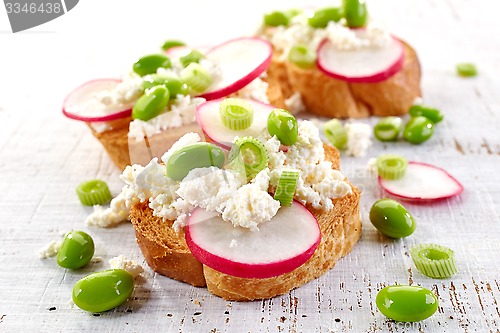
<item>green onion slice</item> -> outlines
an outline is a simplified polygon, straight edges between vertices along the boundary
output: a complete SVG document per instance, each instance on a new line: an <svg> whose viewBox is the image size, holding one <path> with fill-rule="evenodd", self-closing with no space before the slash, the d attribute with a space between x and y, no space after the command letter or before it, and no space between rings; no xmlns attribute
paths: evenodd
<svg viewBox="0 0 500 333"><path fill-rule="evenodd" d="M162 45L162 49L165 51L171 48L180 46L184 46L186 44L182 41L178 40L166 40Z"/></svg>
<svg viewBox="0 0 500 333"><path fill-rule="evenodd" d="M458 74L459 75L463 77L472 77L477 76L478 73L475 65L471 63L461 63L456 65L456 70Z"/></svg>
<svg viewBox="0 0 500 333"><path fill-rule="evenodd" d="M196 92L200 93L204 91L211 85L212 81L212 76L204 67L197 63L191 63L185 68L181 71L181 78L190 88Z"/></svg>
<svg viewBox="0 0 500 333"><path fill-rule="evenodd" d="M247 136L236 139L228 157L230 161L241 159L244 165L247 179L253 179L257 174L268 166L269 157L266 148L262 142L254 137Z"/></svg>
<svg viewBox="0 0 500 333"><path fill-rule="evenodd" d="M278 200L282 206L290 206L293 200L295 193L299 177L300 174L298 170L283 170L283 171L279 179L275 194L274 195L274 199Z"/></svg>
<svg viewBox="0 0 500 333"><path fill-rule="evenodd" d="M344 16L344 9L341 7L330 7L324 8L315 11L313 16L308 19L309 25L314 28L326 28L326 27L330 21L339 22Z"/></svg>
<svg viewBox="0 0 500 333"><path fill-rule="evenodd" d="M378 171L379 176L385 179L394 180L402 178L406 172L407 167L408 163L406 159L402 156L393 154L383 154L378 157L376 163Z"/></svg>
<svg viewBox="0 0 500 333"><path fill-rule="evenodd" d="M392 117L387 117L383 118L375 125L374 130L374 135L378 140L383 141L395 141L398 137L402 127L402 119L398 117L390 116Z"/></svg>
<svg viewBox="0 0 500 333"><path fill-rule="evenodd" d="M323 129L326 136L330 143L340 150L346 149L348 140L347 133L344 127L341 122L337 119L332 119L324 124Z"/></svg>
<svg viewBox="0 0 500 333"><path fill-rule="evenodd" d="M415 245L410 248L410 254L417 269L423 274L432 278L445 278L450 277L456 273L457 273L457 269L454 256L454 251L446 247L435 244L418 244L420 245Z"/></svg>
<svg viewBox="0 0 500 333"><path fill-rule="evenodd" d="M101 205L109 203L112 198L112 196L106 183L103 181L95 179L81 183L76 189L77 194L82 204L86 206Z"/></svg>
<svg viewBox="0 0 500 333"><path fill-rule="evenodd" d="M303 69L311 68L316 62L316 52L307 46L305 45L296 45L291 48L288 55L288 60L297 66Z"/></svg>
<svg viewBox="0 0 500 333"><path fill-rule="evenodd" d="M423 116L430 120L435 124L438 123L443 120L444 116L443 115L438 109L427 106L421 105L415 104L417 105L412 105L409 110L409 114L413 117Z"/></svg>
<svg viewBox="0 0 500 333"><path fill-rule="evenodd" d="M188 54L179 58L179 60L183 66L183 67L187 67L189 64L194 63L199 63L200 60L204 58L205 58L204 54L197 50L190 50L192 51Z"/></svg>
<svg viewBox="0 0 500 333"><path fill-rule="evenodd" d="M232 130L242 130L250 127L253 121L254 110L250 104L243 100L235 98L228 98L220 103L220 113L223 124L228 128Z"/></svg>

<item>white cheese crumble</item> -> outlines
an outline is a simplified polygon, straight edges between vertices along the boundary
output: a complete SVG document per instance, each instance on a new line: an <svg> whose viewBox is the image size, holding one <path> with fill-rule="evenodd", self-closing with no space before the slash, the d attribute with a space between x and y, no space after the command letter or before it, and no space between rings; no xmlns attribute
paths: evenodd
<svg viewBox="0 0 500 333"><path fill-rule="evenodd" d="M231 221L233 225L248 228L254 230L258 230L258 224L269 220L276 215L281 204L271 196L267 191L267 188L264 192L258 184L246 184L239 188L234 195L226 203L226 208L222 214L222 218L227 221Z"/></svg>
<svg viewBox="0 0 500 333"><path fill-rule="evenodd" d="M267 94L269 84L265 81L260 78L257 78L251 82L246 86L238 91L236 94L237 97L242 98L251 99L265 103L269 104L269 100Z"/></svg>
<svg viewBox="0 0 500 333"><path fill-rule="evenodd" d="M57 255L58 251L62 244L62 242L53 240L38 250L38 255L40 259L46 259L54 256Z"/></svg>
<svg viewBox="0 0 500 333"><path fill-rule="evenodd" d="M293 114L295 114L306 111L306 109L301 96L300 92L296 92L289 97L290 98L285 99L284 103L287 108L287 110L291 112Z"/></svg>
<svg viewBox="0 0 500 333"><path fill-rule="evenodd" d="M110 207L106 208L102 206L96 205L93 207L95 211L85 218L85 223L90 226L95 226L103 228L113 227L129 219L129 208L126 204L126 192L127 188L125 186L119 195L111 200Z"/></svg>
<svg viewBox="0 0 500 333"><path fill-rule="evenodd" d="M144 272L144 271L143 267L135 262L135 261L127 259L124 255L120 255L109 260L109 264L112 269L122 269L130 273L134 278L134 279L138 277L140 274Z"/></svg>
<svg viewBox="0 0 500 333"><path fill-rule="evenodd" d="M371 139L372 127L368 124L351 122L344 125L346 130L348 139L347 148L347 154L351 156L358 157L364 157L368 149L372 145Z"/></svg>
<svg viewBox="0 0 500 333"><path fill-rule="evenodd" d="M328 38L335 47L341 50L353 50L372 47L383 47L389 43L390 39L390 35L386 29L379 24L371 22L368 24L363 33L356 33L344 25L343 21L337 22L330 21L326 28L313 28L308 23L308 18L312 13L305 11L293 18L288 27L280 26L267 29L262 29L264 37L268 38L275 48L281 52L280 60L285 61L291 48L298 44L306 45L315 51L324 39Z"/></svg>

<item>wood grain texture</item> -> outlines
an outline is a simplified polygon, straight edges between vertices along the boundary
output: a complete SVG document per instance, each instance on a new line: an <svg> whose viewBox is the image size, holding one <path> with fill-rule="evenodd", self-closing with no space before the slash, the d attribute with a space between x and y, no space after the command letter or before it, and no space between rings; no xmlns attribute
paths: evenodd
<svg viewBox="0 0 500 333"><path fill-rule="evenodd" d="M86 179L102 178L116 195L121 187L119 173L85 125L65 119L60 113L60 104L66 93L81 82L97 77L115 76L145 52L152 51L164 38L176 37L200 44L216 42L248 32L264 11L282 6L279 1L233 2L223 6L189 0L174 4L145 1L140 5L158 9L141 18L136 15L138 8L111 0L104 2L82 2L68 15L45 26L48 33L0 34L0 117L0 332L34 331L39 332L155 332L464 332L500 332L500 174L497 170L500 163L500 92L498 20L489 0L382 0L369 2L371 12L397 34L412 44L420 56L423 72L423 91L425 102L441 109L447 118L437 126L434 138L419 147L402 142L391 144L374 143L368 155L362 159L343 156L342 168L351 181L363 190L361 208L363 231L360 243L326 275L288 294L268 300L246 303L228 302L208 294L206 289L192 287L155 274L148 268L129 301L116 309L96 316L68 306L73 284L87 273L107 268L107 259L122 254L146 265L135 242L133 228L128 223L111 229L89 228L82 223L91 210L80 205L74 191L77 184ZM464 184L465 190L461 196L430 205L406 204L417 220L417 229L411 237L396 242L383 237L369 224L368 212L372 203L384 195L366 175L367 160L384 152L402 153L412 160L428 162L445 168ZM393 322L382 316L375 305L376 294L382 287L396 283L419 285L432 289L441 301L438 312L427 320L412 325ZM71 228L87 231L94 237L97 255L105 259L77 271L67 271L58 267L53 259L39 260L35 251ZM459 273L451 279L435 280L424 277L415 269L407 250L412 244L437 242L455 250ZM205 18L208 11L216 18L225 14L224 24L210 24L201 29L180 29L178 37L170 33L182 24L183 13L166 20L163 14L169 10L182 13L195 6L199 11L192 12L194 23ZM470 60L478 65L480 76L472 79L461 79L454 74L455 63ZM238 9L246 12L244 20L228 13ZM132 20L147 20L148 24L123 24ZM108 14L120 4L120 15ZM82 30L92 16L93 26ZM291 7L299 5L303 1L289 1ZM318 6L330 3L318 0ZM365 120L373 125L377 119Z"/></svg>

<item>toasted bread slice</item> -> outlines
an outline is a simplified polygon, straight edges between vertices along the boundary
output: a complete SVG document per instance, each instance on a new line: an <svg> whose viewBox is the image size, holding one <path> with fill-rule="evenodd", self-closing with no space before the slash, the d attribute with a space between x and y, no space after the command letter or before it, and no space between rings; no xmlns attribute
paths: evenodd
<svg viewBox="0 0 500 333"><path fill-rule="evenodd" d="M185 241L183 232L175 233L171 227L173 221L165 221L161 218L153 216L153 212L146 203L137 204L131 208L130 218L135 229L137 242L147 262L152 269L163 275L197 286L207 286L210 292L227 300L244 301L267 298L285 293L306 283L324 274L333 267L340 258L350 252L361 235L361 223L359 213L359 203L360 191L352 185L352 194L334 200L334 209L325 212L309 208L318 221L322 235L321 243L311 258L303 265L291 272L276 277L263 279L254 279L234 277L214 270L198 262L190 252ZM325 145L325 155L335 169L339 168L340 160L338 151L329 145Z"/></svg>
<svg viewBox="0 0 500 333"><path fill-rule="evenodd" d="M383 81L376 83L350 83L329 77L314 67L310 69L302 69L287 61L281 61L279 54L275 53L271 65L268 70L268 75L271 80L279 82L285 99L297 92L301 94L303 102L308 111L321 116L332 118L363 118L371 115L382 116L392 116L405 114L413 103L416 97L421 96L420 82L421 76L420 64L415 50L405 43L405 59L403 67L398 73Z"/></svg>
<svg viewBox="0 0 500 333"><path fill-rule="evenodd" d="M133 120L130 118L120 119L120 120L107 123L110 129L102 132L96 131L91 124L88 124L94 136L101 142L114 164L122 171L126 166L132 164L138 164L145 165L154 157L160 158L180 137L189 132L196 132L203 136L202 132L197 123L191 124L169 129L154 135L146 140L137 142L128 140L129 123ZM271 105L278 107L284 107L284 102L281 89L278 83L272 80L269 84L267 95Z"/></svg>

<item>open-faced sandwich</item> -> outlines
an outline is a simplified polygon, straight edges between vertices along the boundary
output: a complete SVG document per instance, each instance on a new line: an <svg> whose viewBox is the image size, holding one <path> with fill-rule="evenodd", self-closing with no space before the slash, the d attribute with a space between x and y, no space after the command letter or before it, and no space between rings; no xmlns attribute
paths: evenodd
<svg viewBox="0 0 500 333"><path fill-rule="evenodd" d="M276 11L265 15L264 24L258 35L272 42L274 52L271 65L268 70L268 77L280 83L284 98L288 100L291 108L299 108L303 104L308 111L322 116L338 118L399 115L407 113L415 98L421 95L420 84L421 69L416 52L411 46L391 34L379 24L369 20L365 0L343 0L343 6L300 10Z"/></svg>
<svg viewBox="0 0 500 333"><path fill-rule="evenodd" d="M330 270L341 257L349 253L361 235L361 223L359 213L359 190L348 181L339 170L339 155L336 149L321 142L318 129L308 120L298 123L292 114L282 109L247 99L229 98L205 102L197 107L196 118L205 135L206 142L196 133L185 134L159 159L154 157L146 167L138 165L127 166L121 177L126 184L119 196L112 201L110 210L98 210L89 217L88 223L99 225L99 219L126 219L129 210L137 241L150 267L163 275L197 286L207 286L210 292L226 299L242 301L266 298L285 293L318 277Z"/></svg>
<svg viewBox="0 0 500 333"><path fill-rule="evenodd" d="M131 72L121 79L100 79L87 82L68 95L63 106L63 113L70 118L86 122L94 135L103 145L113 162L122 170L132 163L146 165L154 156L160 157L186 132L201 132L195 121L195 108L206 100L211 100L231 95L235 95L277 105L282 105L281 88L266 81L265 72L271 62L272 48L268 42L259 38L238 38L214 47L204 52L170 41L165 43L163 53L145 55L134 64Z"/></svg>

